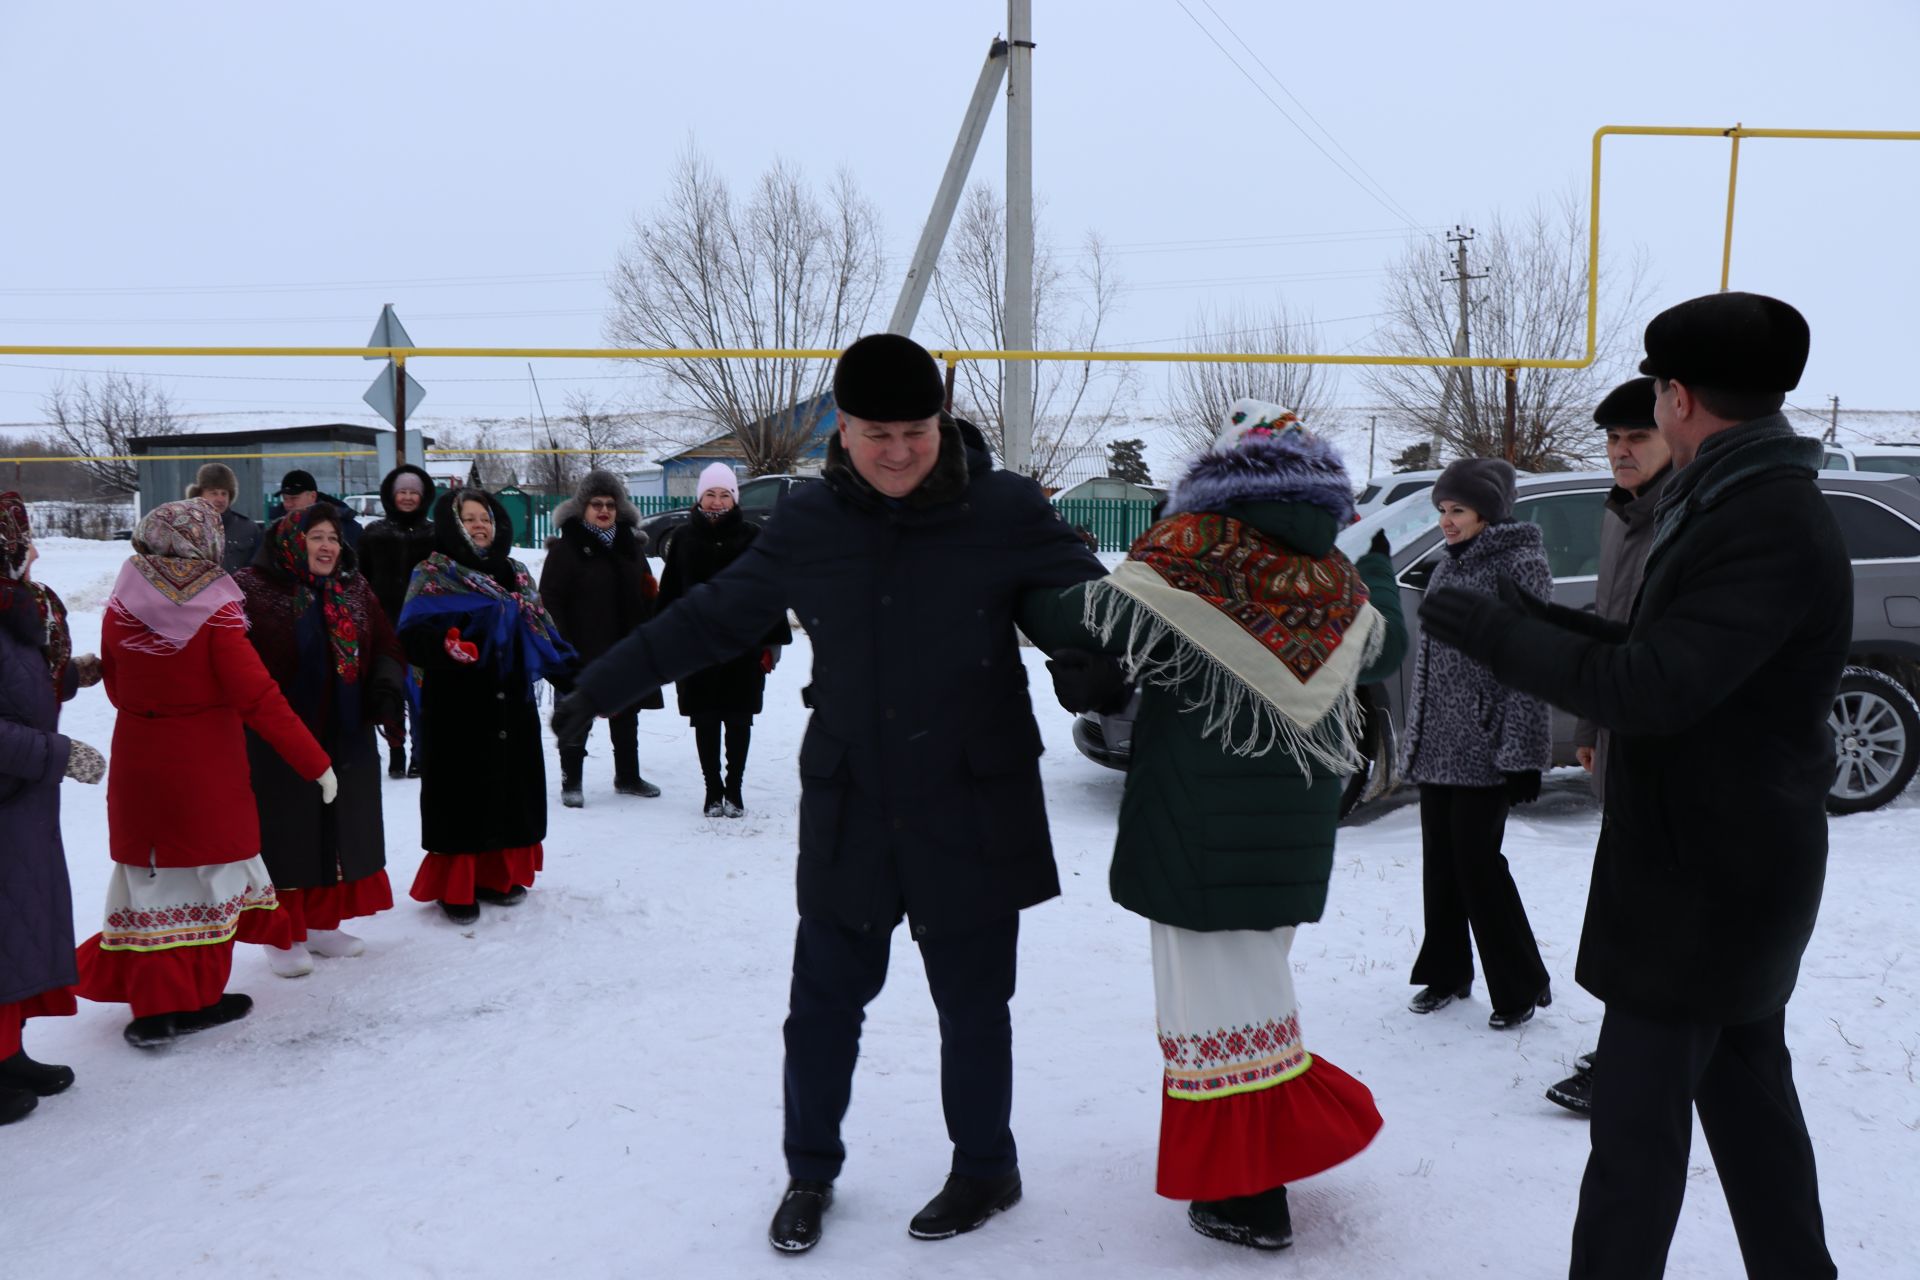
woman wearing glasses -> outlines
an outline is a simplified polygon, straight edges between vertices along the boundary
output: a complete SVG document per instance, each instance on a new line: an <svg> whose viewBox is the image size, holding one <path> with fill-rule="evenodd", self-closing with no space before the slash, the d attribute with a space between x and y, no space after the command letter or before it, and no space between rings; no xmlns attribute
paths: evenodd
<svg viewBox="0 0 1920 1280"><path fill-rule="evenodd" d="M547 540L548 555L540 577L540 596L563 636L579 654L583 665L592 661L653 615L658 588L644 553L647 538L638 531L639 512L629 499L624 481L609 471L593 470L580 483L575 496L555 509L553 520L557 533ZM618 794L657 798L660 788L641 777L637 756L637 711L665 706L658 692L641 702L607 718L614 765L614 788ZM584 806L582 775L590 724L577 735L559 741L563 805L575 808Z"/></svg>

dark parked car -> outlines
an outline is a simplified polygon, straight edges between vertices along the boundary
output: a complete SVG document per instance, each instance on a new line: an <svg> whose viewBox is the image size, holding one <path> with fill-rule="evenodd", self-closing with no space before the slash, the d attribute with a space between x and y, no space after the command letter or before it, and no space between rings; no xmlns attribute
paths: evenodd
<svg viewBox="0 0 1920 1280"><path fill-rule="evenodd" d="M740 484L740 507L745 518L763 525L770 519L779 501L792 489L816 480L817 476L785 474L755 477ZM691 507L670 510L643 520L639 530L648 536L647 554L654 557L664 557L667 543L675 532L691 517Z"/></svg>
<svg viewBox="0 0 1920 1280"><path fill-rule="evenodd" d="M1860 812L1885 804L1906 789L1920 763L1920 511L1920 478L1855 471L1822 471L1817 479L1836 516L1853 562L1855 597L1853 652L1829 721L1835 731L1836 764L1827 808L1837 814ZM1339 544L1352 557L1363 553L1376 530L1387 534L1411 636L1408 661L1393 680L1368 687L1367 766L1349 783L1349 808L1396 786L1393 768L1419 631L1418 606L1444 545L1429 494L1421 491L1359 520L1340 535ZM1521 477L1514 515L1540 525L1558 604L1591 609L1595 596L1603 504L1612 482L1607 472ZM1132 728L1128 711L1116 716L1081 715L1074 728L1075 743L1090 759L1113 768L1126 768ZM1574 765L1573 717L1554 710L1553 755L1555 765Z"/></svg>

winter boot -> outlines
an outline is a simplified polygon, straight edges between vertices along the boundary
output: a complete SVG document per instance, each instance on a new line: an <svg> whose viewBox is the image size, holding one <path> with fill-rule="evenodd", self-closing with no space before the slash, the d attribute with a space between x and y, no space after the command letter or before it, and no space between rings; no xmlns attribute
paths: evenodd
<svg viewBox="0 0 1920 1280"><path fill-rule="evenodd" d="M439 905L448 920L458 925L468 925L477 921L480 914L478 903L456 903L442 900Z"/></svg>
<svg viewBox="0 0 1920 1280"><path fill-rule="evenodd" d="M526 886L514 885L504 891L481 887L476 888L475 893L477 901L500 906L515 906L524 901L528 894Z"/></svg>
<svg viewBox="0 0 1920 1280"><path fill-rule="evenodd" d="M134 1047L151 1048L166 1045L179 1037L243 1018L250 1012L253 1003L248 995L228 992L213 1004L197 1011L149 1015L133 1019L124 1030L123 1037Z"/></svg>
<svg viewBox="0 0 1920 1280"><path fill-rule="evenodd" d="M730 818L741 818L745 812L739 783L730 783L722 790L721 809L722 816Z"/></svg>
<svg viewBox="0 0 1920 1280"><path fill-rule="evenodd" d="M40 1097L48 1097L62 1092L74 1083L75 1075L69 1066L37 1063L22 1050L4 1061L0 1061L0 1089L23 1088Z"/></svg>
<svg viewBox="0 0 1920 1280"><path fill-rule="evenodd" d="M397 780L405 778L408 774L407 754L404 745L396 744L391 747L388 769L388 778Z"/></svg>
<svg viewBox="0 0 1920 1280"><path fill-rule="evenodd" d="M1584 1118L1590 1118L1592 1106L1593 1074L1580 1072L1548 1087L1544 1096L1556 1104Z"/></svg>
<svg viewBox="0 0 1920 1280"><path fill-rule="evenodd" d="M703 808L704 816L711 818L717 818L726 816L723 792L721 788L710 783L707 788Z"/></svg>
<svg viewBox="0 0 1920 1280"><path fill-rule="evenodd" d="M307 943L309 951L314 955L329 958L344 958L361 956L366 949L362 939L338 929L310 931Z"/></svg>
<svg viewBox="0 0 1920 1280"><path fill-rule="evenodd" d="M646 780L636 772L630 777L616 777L614 787L617 794L651 798L658 798L662 793L657 785Z"/></svg>
<svg viewBox="0 0 1920 1280"><path fill-rule="evenodd" d="M1467 999L1471 994L1472 985L1470 981L1454 989L1431 986L1426 987L1408 1003L1409 1010L1417 1014L1430 1014L1446 1007L1455 1001Z"/></svg>
<svg viewBox="0 0 1920 1280"><path fill-rule="evenodd" d="M417 751L412 758L408 761L405 773L407 779L419 779L422 774L422 765Z"/></svg>
<svg viewBox="0 0 1920 1280"><path fill-rule="evenodd" d="M22 1119L33 1111L38 1106L38 1098L34 1092L23 1088L0 1085L0 1125L10 1124Z"/></svg>
<svg viewBox="0 0 1920 1280"><path fill-rule="evenodd" d="M617 794L656 799L661 794L658 786L647 781L641 776L637 755L637 740L622 740L624 734L610 723L610 733L614 740L613 747L615 790Z"/></svg>
<svg viewBox="0 0 1920 1280"><path fill-rule="evenodd" d="M268 948L267 955L270 968L276 975L285 978L296 978L310 975L314 968L313 960L306 943L296 941L288 948Z"/></svg>
<svg viewBox="0 0 1920 1280"><path fill-rule="evenodd" d="M582 778L585 749L571 749L563 748L560 754L562 777L562 804L569 808L582 808L584 804Z"/></svg>
<svg viewBox="0 0 1920 1280"><path fill-rule="evenodd" d="M1017 1169L999 1177L979 1178L950 1173L944 1188L909 1222L909 1235L920 1240L940 1240L975 1230L996 1214L1018 1203L1022 1193L1021 1179Z"/></svg>
<svg viewBox="0 0 1920 1280"><path fill-rule="evenodd" d="M794 1178L789 1183L770 1225L768 1242L777 1250L790 1253L804 1252L818 1243L822 1232L821 1221L824 1213L832 1204L833 1194L831 1182Z"/></svg>
<svg viewBox="0 0 1920 1280"><path fill-rule="evenodd" d="M1261 1250L1280 1250L1292 1244L1292 1231L1285 1187L1281 1186L1256 1195L1216 1201L1194 1201L1188 1209L1189 1224L1197 1232L1208 1237Z"/></svg>

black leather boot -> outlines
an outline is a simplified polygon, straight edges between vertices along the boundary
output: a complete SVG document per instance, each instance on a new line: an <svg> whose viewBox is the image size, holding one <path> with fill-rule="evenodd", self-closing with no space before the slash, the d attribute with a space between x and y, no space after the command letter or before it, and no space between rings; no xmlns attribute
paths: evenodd
<svg viewBox="0 0 1920 1280"><path fill-rule="evenodd" d="M582 779L585 750L580 748L571 749L562 748L560 755L562 778L562 805L569 808L580 808L584 806Z"/></svg>
<svg viewBox="0 0 1920 1280"><path fill-rule="evenodd" d="M790 1253L804 1252L818 1243L822 1232L822 1217L833 1201L832 1183L794 1178L789 1183L770 1225L769 1242L775 1249Z"/></svg>
<svg viewBox="0 0 1920 1280"><path fill-rule="evenodd" d="M1021 1178L1017 1170L997 1177L979 1178L950 1173L944 1188L910 1221L909 1234L918 1240L940 1240L975 1230L996 1214L1018 1203L1022 1194Z"/></svg>

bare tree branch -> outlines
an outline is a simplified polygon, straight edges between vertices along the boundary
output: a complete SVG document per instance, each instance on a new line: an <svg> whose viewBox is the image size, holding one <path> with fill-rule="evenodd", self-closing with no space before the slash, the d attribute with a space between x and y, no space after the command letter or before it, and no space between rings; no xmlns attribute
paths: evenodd
<svg viewBox="0 0 1920 1280"><path fill-rule="evenodd" d="M45 415L57 439L80 458L76 463L103 491L134 494L140 489L136 462L104 460L129 455L134 440L177 432L178 423L167 393L156 384L129 374L111 373L61 383L45 400Z"/></svg>
<svg viewBox="0 0 1920 1280"><path fill-rule="evenodd" d="M976 349L1004 349L1005 205L991 185L979 182L968 191L931 282L943 346ZM1036 365L1033 394L1034 433L1029 472L1042 486L1051 486L1071 462L1097 445L1137 382L1132 365L1047 363ZM1117 305L1122 286L1101 239L1090 231L1071 272L1059 267L1049 243L1036 226L1034 274L1035 341L1042 349L1093 350ZM964 361L955 368L955 408L979 427L996 454L1004 456L1005 367L1001 362Z"/></svg>
<svg viewBox="0 0 1920 1280"><path fill-rule="evenodd" d="M1176 365L1169 379L1168 396L1174 436L1187 451L1197 454L1212 447L1226 409L1239 398L1250 397L1290 407L1309 427L1333 401L1339 383L1331 365L1192 363ZM1188 351L1230 354L1316 354L1321 349L1310 317L1297 317L1278 299L1265 307L1235 306L1216 311L1203 307L1195 315L1187 342Z"/></svg>
<svg viewBox="0 0 1920 1280"><path fill-rule="evenodd" d="M635 219L633 241L621 256L610 282L612 308L604 329L610 343L635 347L840 349L862 332L878 289L882 260L877 214L844 171L822 202L797 168L778 161L756 182L751 199L741 207L707 161L691 148L681 156L665 200L648 219ZM736 437L752 475L791 471L810 446L823 416L818 399L830 386L832 361L688 358L656 362L666 396L677 407Z"/></svg>
<svg viewBox="0 0 1920 1280"><path fill-rule="evenodd" d="M1471 328L1474 354L1537 358L1577 358L1584 352L1588 236L1583 208L1570 192L1550 203L1539 203L1517 222L1498 216L1474 240L1470 269L1487 275L1474 283ZM1597 361L1586 369L1520 369L1516 385L1515 466L1531 471L1560 470L1592 456L1601 441L1590 420L1593 406L1623 376L1644 305L1645 259L1639 254L1620 265L1602 251ZM1504 371L1494 368L1469 370L1469 395L1461 396L1461 371L1445 367L1379 366L1363 376L1401 423L1429 433L1447 455L1501 456L1505 410ZM1377 331L1378 350L1390 353L1450 356L1458 323L1457 286L1444 280L1455 268L1451 254L1438 241L1410 245L1389 276L1384 303L1390 316Z"/></svg>

